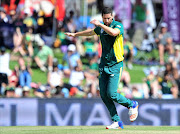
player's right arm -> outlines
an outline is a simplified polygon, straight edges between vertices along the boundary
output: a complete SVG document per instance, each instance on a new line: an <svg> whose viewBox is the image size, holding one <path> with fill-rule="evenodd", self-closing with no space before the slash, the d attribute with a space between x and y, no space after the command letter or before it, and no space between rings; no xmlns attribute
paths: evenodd
<svg viewBox="0 0 180 134"><path fill-rule="evenodd" d="M79 32L73 33L65 33L65 35L74 37L79 36L91 36L95 35L94 29L87 29L87 30Z"/></svg>

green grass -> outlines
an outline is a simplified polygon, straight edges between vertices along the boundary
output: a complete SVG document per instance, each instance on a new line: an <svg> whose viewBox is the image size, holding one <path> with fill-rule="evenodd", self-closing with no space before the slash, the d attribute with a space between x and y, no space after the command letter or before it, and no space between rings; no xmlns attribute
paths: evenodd
<svg viewBox="0 0 180 134"><path fill-rule="evenodd" d="M125 69L129 72L131 79L131 83L142 83L143 78L145 78L145 73L144 75L143 69L147 67L147 66L142 65L138 65L134 64L133 67L133 69L132 70L128 69Z"/></svg>
<svg viewBox="0 0 180 134"><path fill-rule="evenodd" d="M114 130L107 130L106 131L105 126L32 126L13 126L9 127L0 127L0 134L121 134L162 134L179 134L180 130L180 128L178 125L177 127L173 126L125 126L125 129L121 130L120 129Z"/></svg>

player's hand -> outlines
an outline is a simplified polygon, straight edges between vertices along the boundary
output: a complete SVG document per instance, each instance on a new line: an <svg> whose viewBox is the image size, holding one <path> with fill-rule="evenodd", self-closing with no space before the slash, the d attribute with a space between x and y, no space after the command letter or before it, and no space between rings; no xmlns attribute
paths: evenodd
<svg viewBox="0 0 180 134"><path fill-rule="evenodd" d="M76 35L75 33L65 33L65 35L73 37L77 36Z"/></svg>
<svg viewBox="0 0 180 134"><path fill-rule="evenodd" d="M90 23L95 25L98 26L101 24L99 21L94 19L94 21L93 19Z"/></svg>

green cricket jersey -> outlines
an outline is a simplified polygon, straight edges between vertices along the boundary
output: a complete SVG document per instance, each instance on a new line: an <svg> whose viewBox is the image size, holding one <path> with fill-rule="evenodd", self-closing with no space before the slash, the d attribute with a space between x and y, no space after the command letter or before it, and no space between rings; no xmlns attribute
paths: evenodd
<svg viewBox="0 0 180 134"><path fill-rule="evenodd" d="M111 66L122 61L123 61L124 57L123 42L123 35L124 31L122 23L118 22L113 20L109 27L114 28L114 29L117 28L120 30L120 34L117 36L113 37L106 33L102 28L98 27L95 28L94 31L99 37L100 35L101 44L102 48L101 65L102 66Z"/></svg>

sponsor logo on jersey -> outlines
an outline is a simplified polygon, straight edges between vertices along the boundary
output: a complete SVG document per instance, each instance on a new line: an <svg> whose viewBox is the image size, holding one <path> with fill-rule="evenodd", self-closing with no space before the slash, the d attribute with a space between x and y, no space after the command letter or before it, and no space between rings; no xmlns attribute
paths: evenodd
<svg viewBox="0 0 180 134"><path fill-rule="evenodd" d="M119 26L118 24L117 27L121 28L120 24Z"/></svg>

